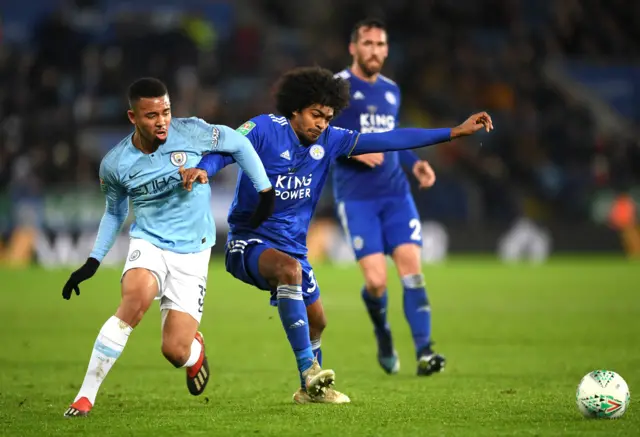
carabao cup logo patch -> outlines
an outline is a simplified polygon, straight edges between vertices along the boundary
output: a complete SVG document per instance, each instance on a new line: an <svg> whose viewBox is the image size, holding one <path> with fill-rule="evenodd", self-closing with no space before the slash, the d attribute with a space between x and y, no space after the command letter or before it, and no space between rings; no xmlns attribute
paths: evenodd
<svg viewBox="0 0 640 437"><path fill-rule="evenodd" d="M185 152L172 152L170 158L171 163L175 166L179 167L185 164L187 159L187 156Z"/></svg>

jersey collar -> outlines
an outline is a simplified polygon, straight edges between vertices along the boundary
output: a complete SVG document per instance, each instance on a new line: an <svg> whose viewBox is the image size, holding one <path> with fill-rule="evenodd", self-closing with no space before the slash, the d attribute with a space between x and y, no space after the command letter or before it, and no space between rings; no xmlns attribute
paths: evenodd
<svg viewBox="0 0 640 437"><path fill-rule="evenodd" d="M380 80L380 74L377 75L376 80L375 82L371 83L360 78L354 74L350 67L348 67L347 70L352 78L362 84L372 87L376 85L377 85Z"/></svg>

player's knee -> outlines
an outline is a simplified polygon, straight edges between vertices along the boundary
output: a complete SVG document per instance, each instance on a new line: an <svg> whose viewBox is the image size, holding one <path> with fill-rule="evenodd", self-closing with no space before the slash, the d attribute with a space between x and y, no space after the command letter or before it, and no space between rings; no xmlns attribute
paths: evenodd
<svg viewBox="0 0 640 437"><path fill-rule="evenodd" d="M191 344L188 342L182 342L177 340L171 339L163 339L162 346L162 353L165 358L172 364L177 368L183 366L188 360L190 356L191 350Z"/></svg>
<svg viewBox="0 0 640 437"><path fill-rule="evenodd" d="M369 294L375 297L381 297L386 292L387 284L387 280L386 275L380 274L373 275L367 275L365 278L365 288Z"/></svg>
<svg viewBox="0 0 640 437"><path fill-rule="evenodd" d="M323 317L323 319L319 321L315 321L312 325L311 322L309 326L310 339L313 340L319 340L321 337L323 332L327 325L327 321Z"/></svg>
<svg viewBox="0 0 640 437"><path fill-rule="evenodd" d="M276 271L277 280L279 285L298 284L302 284L302 267L298 261L290 257L283 257L278 261L278 265Z"/></svg>
<svg viewBox="0 0 640 437"><path fill-rule="evenodd" d="M311 340L319 340L321 337L323 332L327 325L327 321L325 316L323 313L320 317L309 318L309 331Z"/></svg>
<svg viewBox="0 0 640 437"><path fill-rule="evenodd" d="M139 324L148 308L148 304L145 300L132 297L128 297L122 301L116 313L116 317L126 323L133 328Z"/></svg>

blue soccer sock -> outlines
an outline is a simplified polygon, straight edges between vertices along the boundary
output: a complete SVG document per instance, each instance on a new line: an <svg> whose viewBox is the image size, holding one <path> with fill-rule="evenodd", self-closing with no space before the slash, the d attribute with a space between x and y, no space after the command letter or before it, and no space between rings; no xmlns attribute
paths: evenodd
<svg viewBox="0 0 640 437"><path fill-rule="evenodd" d="M389 356L393 355L393 345L390 327L387 321L387 303L388 301L386 289L382 297L375 297L368 293L366 287L363 287L362 292L362 298L365 304L374 327L374 331L379 345L380 353L384 356Z"/></svg>
<svg viewBox="0 0 640 437"><path fill-rule="evenodd" d="M431 311L425 287L424 277L421 273L417 275L409 275L402 278L404 293L403 301L405 317L410 326L415 347L418 357L425 348L430 347L431 333Z"/></svg>
<svg viewBox="0 0 640 437"><path fill-rule="evenodd" d="M302 377L302 373L312 366L314 357L311 345L306 307L302 295L302 290L300 285L281 285L277 287L277 296L278 310L280 318L297 361L297 366L300 373L301 384L304 388L304 382Z"/></svg>
<svg viewBox="0 0 640 437"><path fill-rule="evenodd" d="M316 359L321 367L322 367L323 359L321 345L321 339L311 340L312 351Z"/></svg>

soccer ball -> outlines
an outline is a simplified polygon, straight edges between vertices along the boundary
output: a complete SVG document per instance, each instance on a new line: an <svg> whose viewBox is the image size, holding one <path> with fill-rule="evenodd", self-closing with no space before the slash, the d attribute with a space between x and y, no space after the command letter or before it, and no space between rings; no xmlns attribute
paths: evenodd
<svg viewBox="0 0 640 437"><path fill-rule="evenodd" d="M594 418L607 418L612 419L621 417L625 412L630 402L630 394L628 386L624 379L618 374L612 371L604 370L596 370L584 376L578 386L576 394L576 402L579 410L585 417Z"/></svg>

